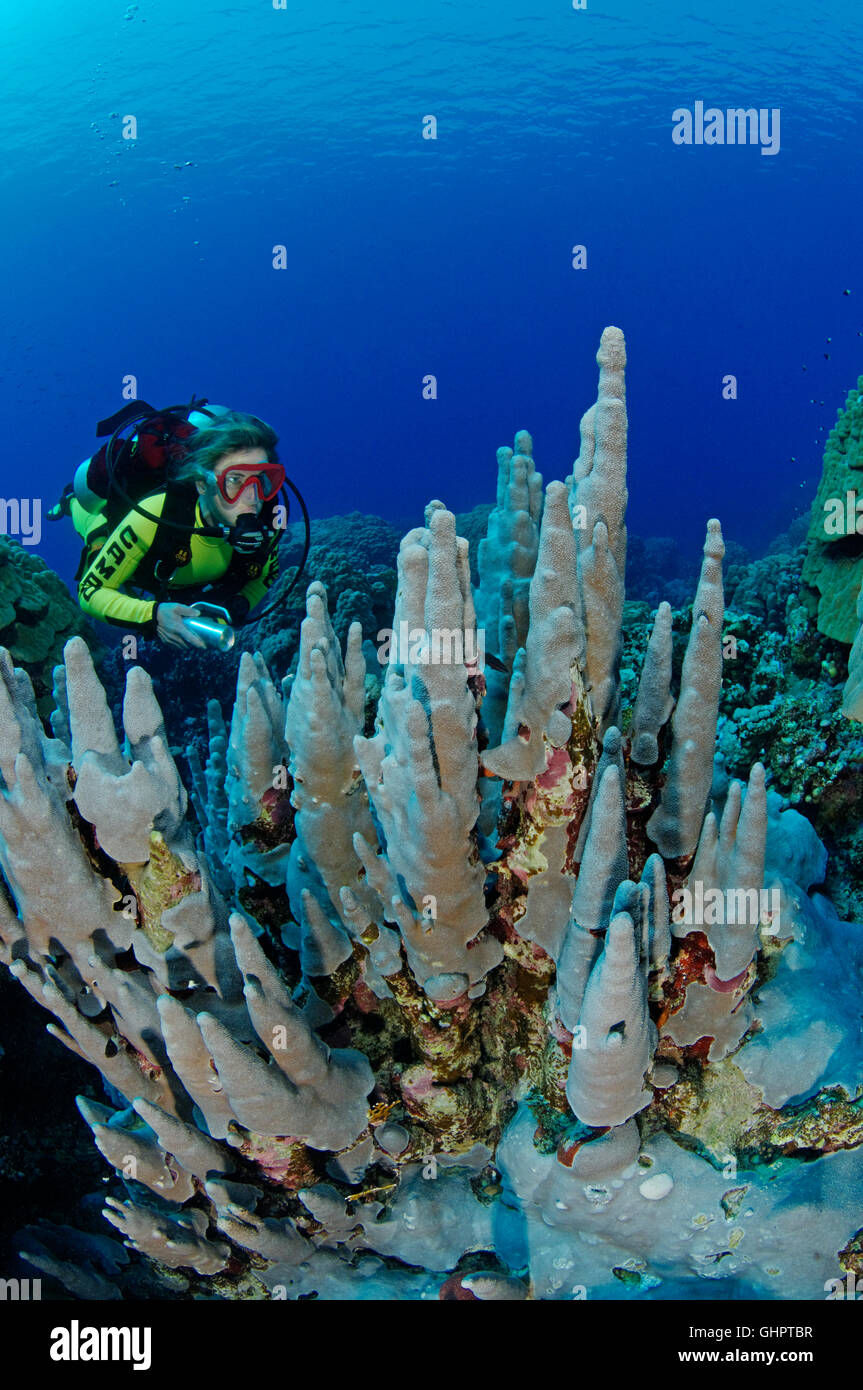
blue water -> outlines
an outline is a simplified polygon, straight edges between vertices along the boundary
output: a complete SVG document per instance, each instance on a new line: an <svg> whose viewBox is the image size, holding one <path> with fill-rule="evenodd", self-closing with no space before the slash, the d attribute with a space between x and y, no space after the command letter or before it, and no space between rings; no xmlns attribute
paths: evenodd
<svg viewBox="0 0 863 1390"><path fill-rule="evenodd" d="M566 0L378 0L367 4L328 0L242 0L230 5L168 0L88 0L87 7L1 5L4 68L0 92L3 306L0 375L3 385L2 495L41 495L46 505L93 447L95 421L120 406L124 375L155 405L199 395L262 415L280 432L282 456L317 516L357 508L416 522L430 496L457 510L494 497L495 448L528 427L545 477L564 477L578 450L578 418L596 394L595 350L604 324L623 327L629 348L630 526L700 544L706 517L720 515L729 536L760 548L811 500L826 432L863 365L863 277L860 272L863 29L857 1L588 0L583 12ZM671 137L673 110L707 105L781 109L781 149L769 157L756 146L676 146ZM69 578L78 548L69 523L44 529L39 552ZM570 267L573 244L587 245L587 270ZM738 399L722 400L722 377L737 375ZM422 139L422 117L436 115L438 139ZM125 115L137 117L137 140L121 138ZM422 399L422 378L433 373L438 399ZM275 245L287 247L287 270L272 269Z"/></svg>

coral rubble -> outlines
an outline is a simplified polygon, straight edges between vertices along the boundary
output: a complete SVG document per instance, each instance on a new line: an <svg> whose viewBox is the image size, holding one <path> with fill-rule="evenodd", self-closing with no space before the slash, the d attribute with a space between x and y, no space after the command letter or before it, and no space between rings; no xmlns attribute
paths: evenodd
<svg viewBox="0 0 863 1390"><path fill-rule="evenodd" d="M621 331L608 327L599 346L599 395L581 421L581 449L570 479L543 487L527 431L498 453L498 488L472 589L468 544L440 502L401 541L391 643L373 730L365 724L366 664L360 623L350 623L343 654L320 582L309 585L296 674L276 686L261 655L243 654L230 728L211 701L209 759L191 758L194 825L148 674L135 667L127 679L121 744L84 641L72 639L56 673L51 734L41 724L26 674L0 657L0 951L11 972L54 1016L53 1035L102 1071L108 1104L82 1099L79 1109L118 1179L104 1213L135 1256L95 1236L37 1227L29 1256L82 1298L151 1292L145 1260L171 1291L220 1298L604 1298L697 1293L701 1280L729 1280L739 1296L811 1298L844 1269L860 1225L863 939L806 892L823 872L823 849L804 817L777 804L756 761L743 785L714 762L723 662L722 530L710 520L678 691L674 688L672 610L660 603L631 701L620 676L627 538L625 352ZM55 875L45 876L41 845L55 846ZM478 636L500 659L484 671ZM829 981L830 1019L819 999Z"/></svg>

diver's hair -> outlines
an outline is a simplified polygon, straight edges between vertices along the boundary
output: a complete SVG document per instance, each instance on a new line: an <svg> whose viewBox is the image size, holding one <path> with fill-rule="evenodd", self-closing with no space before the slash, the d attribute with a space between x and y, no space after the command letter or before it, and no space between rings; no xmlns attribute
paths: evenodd
<svg viewBox="0 0 863 1390"><path fill-rule="evenodd" d="M230 411L214 419L212 423L199 428L190 438L182 459L171 471L172 480L181 483L200 481L205 483L209 474L226 454L242 449L259 448L266 450L268 462L278 463L276 448L278 437L271 427L257 417L246 413Z"/></svg>

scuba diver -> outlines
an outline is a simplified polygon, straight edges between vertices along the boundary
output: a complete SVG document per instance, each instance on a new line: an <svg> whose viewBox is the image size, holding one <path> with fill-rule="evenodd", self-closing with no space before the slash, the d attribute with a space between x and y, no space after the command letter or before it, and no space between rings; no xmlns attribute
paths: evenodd
<svg viewBox="0 0 863 1390"><path fill-rule="evenodd" d="M306 529L304 557L289 588L293 589L305 565L311 539L306 504L276 457L277 434L259 418L193 399L190 404L156 412L143 401L132 402L96 428L98 435L112 434L108 443L81 465L49 517L70 515L85 544L76 578L80 607L90 616L178 647L215 646L226 651L233 643L233 631L263 599L278 575L278 543L288 515L286 486L300 502Z"/></svg>

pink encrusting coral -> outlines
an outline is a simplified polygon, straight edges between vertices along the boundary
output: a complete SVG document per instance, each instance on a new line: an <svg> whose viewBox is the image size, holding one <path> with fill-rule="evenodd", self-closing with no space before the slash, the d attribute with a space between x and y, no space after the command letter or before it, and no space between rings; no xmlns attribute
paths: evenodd
<svg viewBox="0 0 863 1390"><path fill-rule="evenodd" d="M633 714L623 707L619 675L626 547L626 421L623 335L608 327L599 346L599 396L582 421L582 447L570 479L542 487L527 431L498 453L498 493L473 593L466 544L440 502L401 544L393 634L411 633L407 650L394 641L370 733L361 628L354 624L342 656L321 584L309 586L297 673L277 690L261 657L243 656L230 729L211 705L209 762L192 759L194 827L148 675L137 667L128 675L122 747L83 640L70 641L56 677L52 737L42 727L26 676L0 658L0 937L5 964L55 1019L53 1034L103 1071L112 1106L81 1105L101 1152L123 1177L126 1200L110 1197L105 1214L134 1250L221 1298L260 1296L506 1298L567 1296L570 1284L615 1298L624 1267L646 1292L661 1281L682 1294L702 1277L734 1278L746 1292L772 1297L777 1244L796 1260L784 1294L808 1297L855 1233L850 1199L862 1136L849 1115L861 1065L843 1004L796 1084L788 1079L794 1029L813 1022L803 1008L789 1021L776 1000L818 974L818 943L833 931L787 875L770 870L783 904L780 920L672 922L670 895L687 884L745 894L765 887L765 846L775 829L759 764L744 788L715 775L714 754L722 663L722 531L710 520L678 695L673 688L670 608L659 606ZM798 1162L765 1180L758 1159L787 1150L787 1099L799 1106L824 1175L817 1236ZM725 1236L728 1158L746 1172L748 1221ZM485 672L471 659L479 626L503 669ZM44 1250L41 1265L82 1287L81 1275ZM860 969L859 951L849 947L837 998ZM785 1032L782 1058L770 1053L767 1015ZM51 837L57 873L46 877L40 846ZM782 811L783 844L793 837L795 812ZM778 1201L785 1215L766 1232Z"/></svg>

